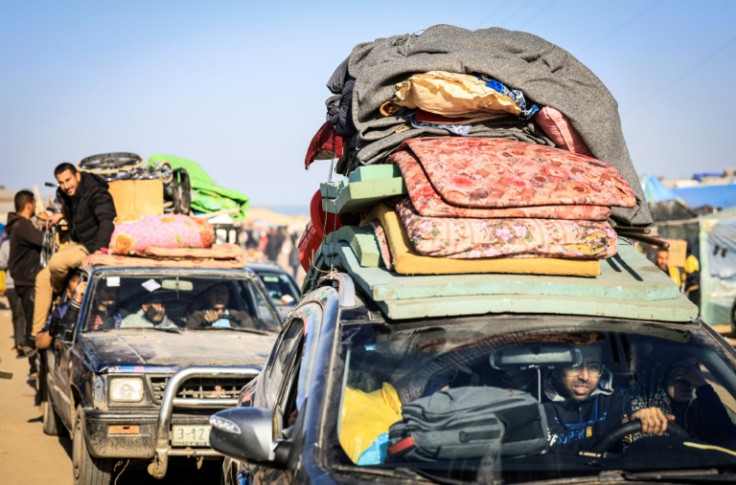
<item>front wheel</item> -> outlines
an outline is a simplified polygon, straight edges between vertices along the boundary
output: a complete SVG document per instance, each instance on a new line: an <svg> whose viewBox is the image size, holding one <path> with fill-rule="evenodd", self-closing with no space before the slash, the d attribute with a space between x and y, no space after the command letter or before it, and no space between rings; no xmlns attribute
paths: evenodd
<svg viewBox="0 0 736 485"><path fill-rule="evenodd" d="M52 404L49 399L48 391L42 400L41 404L43 431L46 435L55 436L59 435L59 430L61 427L58 416L54 410Z"/></svg>
<svg viewBox="0 0 736 485"><path fill-rule="evenodd" d="M75 415L75 419L73 433L72 454L74 481L74 485L109 485L111 481L113 459L95 458L90 455L84 435L83 412L81 407L77 407Z"/></svg>

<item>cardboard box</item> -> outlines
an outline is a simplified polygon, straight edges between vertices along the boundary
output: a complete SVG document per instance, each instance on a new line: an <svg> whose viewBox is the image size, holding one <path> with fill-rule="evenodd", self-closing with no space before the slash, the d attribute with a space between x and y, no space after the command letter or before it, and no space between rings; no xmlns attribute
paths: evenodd
<svg viewBox="0 0 736 485"><path fill-rule="evenodd" d="M687 240L677 239L665 239L670 244L669 249L669 265L674 266L680 267L684 267L686 259L687 244Z"/></svg>
<svg viewBox="0 0 736 485"><path fill-rule="evenodd" d="M109 190L112 196L117 214L117 220L122 221L135 220L144 215L161 215L164 211L164 193L163 182L160 180L118 180L109 183Z"/></svg>

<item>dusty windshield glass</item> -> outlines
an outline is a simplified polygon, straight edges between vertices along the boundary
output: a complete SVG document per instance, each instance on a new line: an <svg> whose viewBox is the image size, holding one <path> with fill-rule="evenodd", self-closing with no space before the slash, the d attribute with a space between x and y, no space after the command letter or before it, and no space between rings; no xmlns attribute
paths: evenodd
<svg viewBox="0 0 736 485"><path fill-rule="evenodd" d="M203 277L168 275L103 275L90 283L91 289L83 318L83 332L115 331L134 328L176 331L226 330L259 330L271 332L278 331L277 319L265 297L252 282L245 278Z"/></svg>
<svg viewBox="0 0 736 485"><path fill-rule="evenodd" d="M549 317L545 320L515 318L459 321L440 326L352 325L343 326L341 354L345 364L338 422L338 440L348 462L359 466L416 470L422 476L473 481L502 476L507 483L577 475L595 475L604 470L650 471L736 466L736 378L733 359L712 343L712 337L703 332L690 333L660 326ZM669 423L667 433L662 433L663 422Z"/></svg>

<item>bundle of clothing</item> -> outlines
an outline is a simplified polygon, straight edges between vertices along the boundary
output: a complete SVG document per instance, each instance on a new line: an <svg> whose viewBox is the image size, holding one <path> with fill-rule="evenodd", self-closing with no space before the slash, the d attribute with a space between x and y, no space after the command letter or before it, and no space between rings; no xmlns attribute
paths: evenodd
<svg viewBox="0 0 736 485"><path fill-rule="evenodd" d="M346 176L360 167L375 164L396 164L406 185L406 195L383 201L361 215L361 225L374 229L386 267L400 273L492 272L494 265L538 274L546 264L557 269L562 259L566 270L550 269L550 274L591 275L591 263L615 255L617 236L612 225L643 226L653 222L626 147L615 101L601 81L569 53L535 35L495 28L472 31L440 24L419 34L402 35L359 44L333 74L327 85L334 95L327 99L327 121L319 130L308 147L305 166L318 159L337 158L336 172ZM476 271L467 271L468 264L447 265L447 259L477 261Z"/></svg>

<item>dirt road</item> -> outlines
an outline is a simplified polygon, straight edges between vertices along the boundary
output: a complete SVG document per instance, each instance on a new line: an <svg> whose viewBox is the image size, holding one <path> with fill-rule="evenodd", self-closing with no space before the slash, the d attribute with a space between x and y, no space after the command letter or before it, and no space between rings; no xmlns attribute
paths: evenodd
<svg viewBox="0 0 736 485"><path fill-rule="evenodd" d="M41 413L39 407L34 404L36 383L28 381L28 360L16 358L13 351L12 326L6 298L0 296L0 370L13 373L12 380L0 379L0 483L4 485L39 485L54 484L59 485L72 484L71 440L67 437L46 436L42 430ZM185 460L179 463L171 463L166 478L160 481L149 476L144 469L126 470L119 478L116 485L219 484L219 475L214 465L197 471L192 460Z"/></svg>

